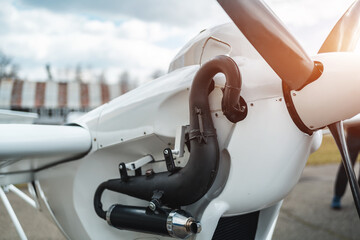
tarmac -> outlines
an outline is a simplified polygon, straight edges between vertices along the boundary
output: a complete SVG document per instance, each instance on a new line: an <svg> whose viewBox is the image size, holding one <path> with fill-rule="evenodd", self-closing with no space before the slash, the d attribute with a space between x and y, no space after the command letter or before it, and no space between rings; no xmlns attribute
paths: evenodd
<svg viewBox="0 0 360 240"><path fill-rule="evenodd" d="M338 166L337 164L327 164L329 165L309 166L306 167L299 182L284 201L273 236L273 240L355 240L360 239L360 221L355 208L349 187L342 201L343 208L340 210L334 210L330 208L330 202L332 198L334 181ZM50 219L30 206L26 204L14 194L10 192L8 197L29 240L34 239L63 240L65 238ZM18 235L1 200L0 203L0 240L19 239Z"/></svg>
<svg viewBox="0 0 360 240"><path fill-rule="evenodd" d="M307 166L304 170L302 176L299 182L291 192L285 199L282 207L280 213L273 237L274 240L354 240L360 240L360 223L349 186L346 191L345 195L342 200L342 210L334 210L330 208L330 203L332 199L335 179L339 164L327 164L329 165ZM355 169L356 175L359 171L357 165Z"/></svg>

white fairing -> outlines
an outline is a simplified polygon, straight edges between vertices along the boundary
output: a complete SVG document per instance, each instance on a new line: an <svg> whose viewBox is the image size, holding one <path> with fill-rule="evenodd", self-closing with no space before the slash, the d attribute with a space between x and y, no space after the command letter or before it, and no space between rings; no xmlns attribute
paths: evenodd
<svg viewBox="0 0 360 240"><path fill-rule="evenodd" d="M248 115L244 120L234 124L227 120L221 111L222 88L225 82L224 76L220 74L215 77L215 88L209 96L210 107L219 142L220 154L220 162L219 171L215 182L209 191L201 200L184 208L201 221L203 230L192 239L210 240L220 217L225 216L237 215L260 210L260 215L256 239L270 239L274 228L282 200L296 184L304 167L310 151L317 147L322 135L308 136L298 129L289 115L283 97L280 79L233 25L228 24L206 31L188 45L187 50L182 50L186 56L178 55L172 64L172 71L167 75L140 87L87 114L75 122L91 132L92 145L90 153L82 159L37 172L35 178L39 180L47 201L59 223L71 239L169 239L166 237L112 228L95 214L93 203L95 190L101 182L114 178L119 178L118 167L119 162L129 163L150 154L157 160L144 166L143 171L152 168L157 172L166 170L162 153L166 147L174 148L176 128L189 124L189 93L194 76L198 69L200 63L224 50L224 54L232 56L239 66L243 81L241 95L247 103ZM120 203L125 205L146 206L146 202L121 194L105 191L102 200L105 211L111 204ZM201 57L202 44L212 35L231 46L232 51L228 54L229 47L217 47L213 54L209 48ZM176 159L176 164L181 167L186 164L189 154L186 150L184 157Z"/></svg>
<svg viewBox="0 0 360 240"><path fill-rule="evenodd" d="M260 59L264 61L254 47L250 44L242 33L237 28L234 23L228 23L222 25L216 26L212 28L201 31L198 35L184 46L174 58L170 64L169 71L170 72L185 66L196 65L204 63L212 57L222 54L232 56L242 56L251 59Z"/></svg>
<svg viewBox="0 0 360 240"><path fill-rule="evenodd" d="M356 126L359 125L360 121L360 114L357 114L357 115L351 118L344 121L343 123L345 128L352 126Z"/></svg>
<svg viewBox="0 0 360 240"><path fill-rule="evenodd" d="M291 95L297 112L306 126L311 129L318 129L326 126L330 124L341 120L350 118L360 112L360 105L356 103L360 103L360 77L358 73L360 59L360 55L352 53L324 53L316 56L313 59L322 63L324 67L323 73L320 78L306 86L301 91L292 91Z"/></svg>

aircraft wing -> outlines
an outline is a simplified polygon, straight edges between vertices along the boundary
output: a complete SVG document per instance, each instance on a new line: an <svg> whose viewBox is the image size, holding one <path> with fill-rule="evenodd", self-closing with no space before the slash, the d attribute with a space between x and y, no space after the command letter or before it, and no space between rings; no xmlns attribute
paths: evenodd
<svg viewBox="0 0 360 240"><path fill-rule="evenodd" d="M62 126L40 125L18 124L0 124L0 185L5 184L31 181L32 176L35 171L51 166L58 163L77 159L87 154L91 147L91 136L88 130L78 126Z"/></svg>
<svg viewBox="0 0 360 240"><path fill-rule="evenodd" d="M10 110L0 109L0 123L33 123L35 119L39 118L38 117L38 114L34 113L23 112Z"/></svg>

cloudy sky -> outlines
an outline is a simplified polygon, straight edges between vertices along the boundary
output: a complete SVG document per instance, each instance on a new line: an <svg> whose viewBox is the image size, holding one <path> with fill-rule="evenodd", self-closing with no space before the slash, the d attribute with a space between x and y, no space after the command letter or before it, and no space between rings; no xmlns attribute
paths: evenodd
<svg viewBox="0 0 360 240"><path fill-rule="evenodd" d="M131 76L141 82L146 80L156 69L166 71L171 60L182 46L201 30L230 20L215 0L102 0L63 0L59 1L37 0L0 0L0 50L13 58L14 62L20 65L20 76L32 80L46 80L45 64L50 62L55 78L72 77L72 73L76 66L80 65L83 70L84 78L90 79L104 72L108 81L115 82L123 71L129 71ZM354 0L266 0L268 4L310 55L315 54L333 26Z"/></svg>

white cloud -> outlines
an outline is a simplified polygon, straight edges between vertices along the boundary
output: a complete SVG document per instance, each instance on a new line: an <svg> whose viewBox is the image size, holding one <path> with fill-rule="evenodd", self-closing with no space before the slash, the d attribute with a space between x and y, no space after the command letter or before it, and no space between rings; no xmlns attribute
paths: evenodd
<svg viewBox="0 0 360 240"><path fill-rule="evenodd" d="M1 11L0 22L7 30L0 33L0 49L15 59L21 66L21 73L31 79L46 78L46 73L43 66L49 61L54 67L65 68L69 66L74 67L78 64L94 66L94 70L99 72L107 68L108 76L112 81L116 80L119 73L125 70L131 71L133 75L142 78L156 69L166 70L171 59L176 54L177 48L169 48L158 46L158 42L166 41L170 37L178 37L182 39L184 34L182 30L176 27L164 26L158 23L148 23L134 19L119 24L109 21L92 20L80 15L55 13L42 9L18 9L10 3L2 2L0 7Z"/></svg>
<svg viewBox="0 0 360 240"><path fill-rule="evenodd" d="M84 0L43 1L27 0L0 1L0 49L13 58L21 67L22 76L35 80L47 78L44 66L49 61L55 70L54 75L58 73L63 77L70 74L63 74L71 67L81 64L85 70L89 65L94 73L89 75L98 75L105 70L107 77L112 81L116 81L118 76L122 71L127 70L134 76L141 80L148 76L156 69L161 69L166 71L169 63L180 47L197 34L202 29L228 21L229 19L216 1L208 1L204 0L194 1L187 0L181 1L160 0L144 1L120 1L108 0L104 1ZM268 0L269 5L305 48L309 53L315 53L333 26L350 4L352 0L337 1L333 0Z"/></svg>
<svg viewBox="0 0 360 240"><path fill-rule="evenodd" d="M20 6L33 7L48 9L54 12L82 14L91 15L107 19L115 20L123 20L127 18L134 18L148 22L157 22L169 25L193 25L195 20L199 21L206 20L219 14L218 11L219 7L216 1L202 0L184 0L180 1L176 0L133 0L129 1L109 0L104 0L100 1L94 0L76 0L48 1L26 0L17 0L17 2Z"/></svg>

